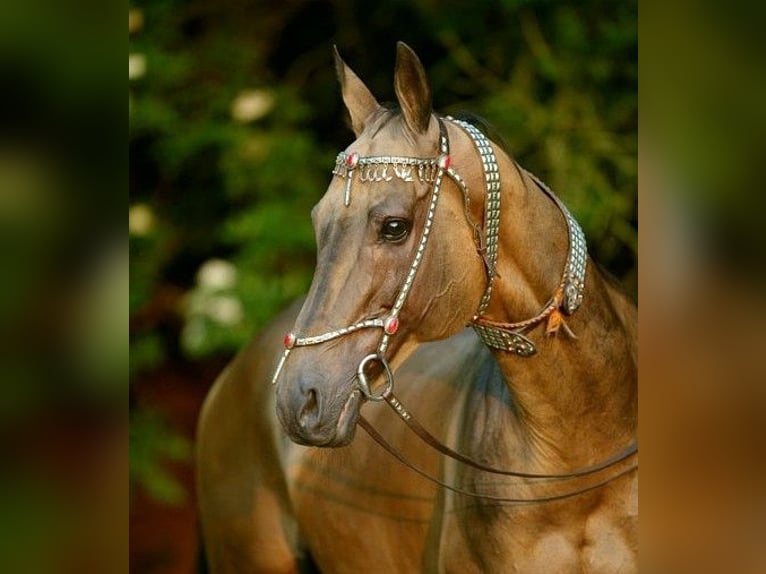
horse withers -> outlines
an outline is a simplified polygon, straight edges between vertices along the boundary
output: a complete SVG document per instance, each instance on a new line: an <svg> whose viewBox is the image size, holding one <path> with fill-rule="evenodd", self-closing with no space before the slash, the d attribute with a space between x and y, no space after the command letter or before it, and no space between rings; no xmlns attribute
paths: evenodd
<svg viewBox="0 0 766 574"><path fill-rule="evenodd" d="M338 156L329 188L312 212L318 247L317 269L306 300L290 309L236 358L215 383L200 417L198 444L199 495L203 532L211 569L216 572L295 572L308 551L322 572L378 572L448 571L471 572L634 572L637 568L637 316L635 305L589 261L582 231L573 216L551 191L470 123L433 113L427 77L414 51L399 43L394 80L399 109L384 108L336 53L336 67L356 140Z"/></svg>

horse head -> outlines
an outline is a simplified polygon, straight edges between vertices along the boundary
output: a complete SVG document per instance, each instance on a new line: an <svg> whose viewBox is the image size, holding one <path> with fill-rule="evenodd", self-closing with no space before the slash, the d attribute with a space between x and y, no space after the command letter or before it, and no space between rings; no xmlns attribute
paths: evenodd
<svg viewBox="0 0 766 574"><path fill-rule="evenodd" d="M360 79L335 52L335 61L343 98L357 139L338 157L329 188L311 213L318 247L317 266L309 292L292 332L285 336L285 351L275 374L278 417L293 441L315 446L342 446L352 441L362 403L379 398L392 383L391 369L400 363L418 343L449 337L464 327L474 315L487 285L485 260L477 249L477 222L482 223L484 200L470 202L467 190L473 180L483 191L482 166L469 139L432 112L431 91L421 62L408 46L398 43L394 83L399 110L382 107Z"/></svg>

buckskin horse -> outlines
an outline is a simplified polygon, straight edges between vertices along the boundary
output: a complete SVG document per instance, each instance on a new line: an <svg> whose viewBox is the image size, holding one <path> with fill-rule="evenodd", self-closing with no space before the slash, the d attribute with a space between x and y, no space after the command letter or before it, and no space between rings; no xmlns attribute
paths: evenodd
<svg viewBox="0 0 766 574"><path fill-rule="evenodd" d="M199 505L208 558L213 572L297 572L307 552L321 572L634 572L637 568L637 308L589 258L581 229L561 200L469 122L433 113L430 89L422 64L409 46L398 43L394 84L399 109L382 106L335 51L337 74L356 140L338 156L329 188L312 212L318 247L318 264L307 298L286 311L231 362L214 385L201 414L198 441Z"/></svg>

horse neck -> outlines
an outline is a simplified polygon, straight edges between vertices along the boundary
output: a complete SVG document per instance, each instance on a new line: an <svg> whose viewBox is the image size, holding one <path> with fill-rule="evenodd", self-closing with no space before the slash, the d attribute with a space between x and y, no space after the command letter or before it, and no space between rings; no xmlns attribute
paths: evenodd
<svg viewBox="0 0 766 574"><path fill-rule="evenodd" d="M574 314L564 318L575 339L562 328L555 337L545 335L545 320L526 334L537 346L537 354L526 359L503 351L492 350L513 398L521 428L536 459L551 468L566 464L582 465L592 463L618 450L635 438L637 423L636 309L634 305L612 285L589 259L583 303ZM513 162L501 152L497 154L501 167L501 220L497 269L491 302L484 316L496 321L511 323L535 316L548 302L560 283L569 249L568 228L559 207Z"/></svg>

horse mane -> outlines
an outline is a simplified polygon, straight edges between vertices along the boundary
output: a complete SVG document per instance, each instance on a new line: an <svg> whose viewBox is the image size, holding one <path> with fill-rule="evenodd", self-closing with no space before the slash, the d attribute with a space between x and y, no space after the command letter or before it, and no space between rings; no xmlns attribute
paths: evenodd
<svg viewBox="0 0 766 574"><path fill-rule="evenodd" d="M637 305L637 300L636 295L628 291L618 277L616 276L601 263L593 257L591 257L590 261L597 269L605 283L614 289L616 293L617 293L628 302Z"/></svg>
<svg viewBox="0 0 766 574"><path fill-rule="evenodd" d="M466 121L475 127L485 135L489 139L500 147L509 157L513 157L508 145L501 132L494 127L486 118L468 110L462 110L451 115L456 119Z"/></svg>
<svg viewBox="0 0 766 574"><path fill-rule="evenodd" d="M449 115L455 119L465 121L469 123L481 131L487 137L496 144L510 157L512 157L509 147L501 132L494 127L490 122L480 115L468 110L462 110ZM398 102L386 101L380 104L388 114L390 119L401 115L401 108Z"/></svg>

